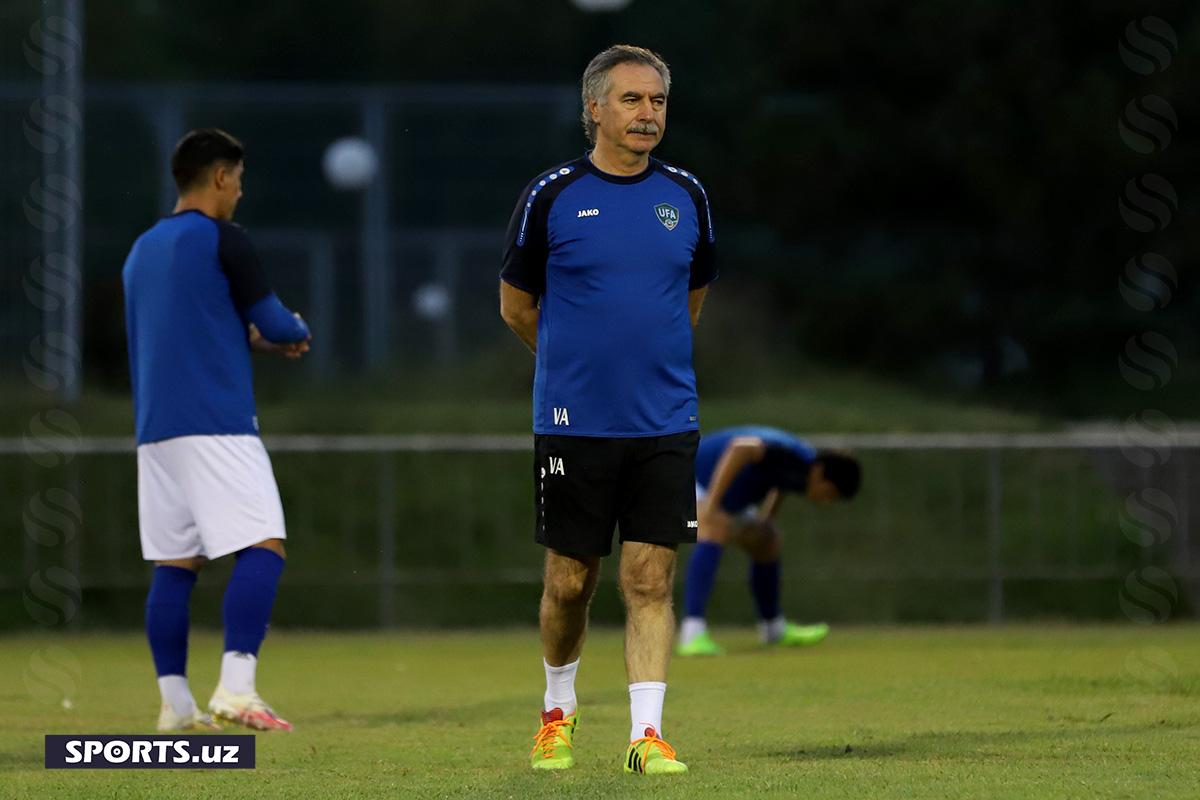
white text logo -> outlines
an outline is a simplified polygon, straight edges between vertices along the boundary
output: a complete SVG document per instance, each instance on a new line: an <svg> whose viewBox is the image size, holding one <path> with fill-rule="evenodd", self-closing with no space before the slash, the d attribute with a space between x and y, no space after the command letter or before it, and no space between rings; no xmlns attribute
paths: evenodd
<svg viewBox="0 0 1200 800"><path fill-rule="evenodd" d="M569 426L570 424L567 408L563 407L563 408L553 407L554 426Z"/></svg>
<svg viewBox="0 0 1200 800"><path fill-rule="evenodd" d="M562 458L556 458L550 455L549 460L549 475L558 475L565 476L563 460Z"/></svg>
<svg viewBox="0 0 1200 800"><path fill-rule="evenodd" d="M579 210L577 214L577 218L590 217L594 217L598 216L600 212L598 208L593 208L589 209L585 209Z"/></svg>

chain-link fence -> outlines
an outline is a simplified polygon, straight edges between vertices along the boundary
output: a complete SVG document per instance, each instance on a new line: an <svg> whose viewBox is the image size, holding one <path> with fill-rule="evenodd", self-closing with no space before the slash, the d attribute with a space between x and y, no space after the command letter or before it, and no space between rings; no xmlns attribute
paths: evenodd
<svg viewBox="0 0 1200 800"><path fill-rule="evenodd" d="M547 152L566 158L582 150L576 89L562 86L329 86L282 84L160 85L88 83L81 113L87 121L77 202L81 215L84 368L90 376L122 386L124 347L122 335L120 268L134 239L174 205L176 194L168 167L170 152L182 134L192 127L217 126L233 132L247 144L246 194L236 218L249 229L280 296L310 317L321 343L307 374L318 379L400 364L452 365L495 335L481 336L477 320L493 321L503 227L523 185L547 164ZM28 268L48 249L22 209L36 193L30 188L41 179L42 166L35 146L72 121L46 106L41 83L0 81L0 118L27 122L0 129L0 231L4 302L0 312L0 382L20 378L22 356L35 334L62 325L23 299L26 283L43 281ZM377 176L362 191L337 191L322 174L322 158L328 145L345 136L360 137L371 145L378 162Z"/></svg>
<svg viewBox="0 0 1200 800"><path fill-rule="evenodd" d="M864 462L864 488L852 503L817 508L796 497L785 502L780 520L785 542L785 606L794 616L856 621L974 621L1038 617L1105 618L1194 615L1200 573L1189 500L1200 490L1200 437L1182 437L1165 450L1139 449L1112 436L932 436L816 437L818 444L853 444ZM539 592L541 551L532 541L532 465L528 436L402 436L398 437L280 437L267 440L287 512L290 560L279 613L281 623L318 626L502 624L534 620ZM135 468L130 441L59 438L6 442L0 464L10 509L21 508L24 536L6 536L0 552L0 580L12 601L35 573L52 576L55 565L80 578L78 587L60 586L53 591L82 593L81 625L136 624L149 574L138 547ZM750 619L750 604L735 555L726 559L712 610L717 620ZM621 619L616 593L602 588L596 606L597 620ZM5 627L29 619L17 606L2 616ZM216 599L221 581L207 578L202 584ZM46 550L52 531L62 547Z"/></svg>

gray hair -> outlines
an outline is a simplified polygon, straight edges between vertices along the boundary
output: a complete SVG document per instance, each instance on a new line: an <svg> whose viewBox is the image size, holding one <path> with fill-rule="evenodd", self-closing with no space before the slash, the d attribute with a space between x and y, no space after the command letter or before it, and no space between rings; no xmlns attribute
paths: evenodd
<svg viewBox="0 0 1200 800"><path fill-rule="evenodd" d="M671 80L669 68L663 59L656 53L648 49L631 45L614 45L595 56L585 69L581 82L582 113L581 120L588 140L594 144L596 140L597 123L592 120L588 107L589 100L603 103L612 87L611 70L619 64L630 63L650 66L657 70L662 78L665 92L669 95Z"/></svg>

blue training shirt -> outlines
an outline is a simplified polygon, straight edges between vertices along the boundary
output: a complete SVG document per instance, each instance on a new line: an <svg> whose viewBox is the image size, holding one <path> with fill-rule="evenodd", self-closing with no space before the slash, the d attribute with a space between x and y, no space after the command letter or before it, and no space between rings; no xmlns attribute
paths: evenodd
<svg viewBox="0 0 1200 800"><path fill-rule="evenodd" d="M696 456L696 482L707 491L718 461L732 440L744 436L761 438L767 446L763 461L749 465L733 480L721 502L722 509L730 513L738 513L753 505L761 503L772 489L794 492L804 492L807 486L808 472L816 456L816 450L804 440L784 430L762 426L743 426L717 430L702 437Z"/></svg>
<svg viewBox="0 0 1200 800"><path fill-rule="evenodd" d="M254 434L258 432L247 329L248 322L254 322L268 341L295 342L308 338L308 328L284 309L271 291L254 248L240 226L206 216L198 211L186 211L164 218L138 238L129 253L122 272L125 297L126 326L138 445L186 435Z"/></svg>
<svg viewBox="0 0 1200 800"><path fill-rule="evenodd" d="M716 279L710 209L704 189L693 174L652 158L646 171L630 177L602 173L585 155L535 178L522 193L509 224L501 279L540 298L533 404L533 431L540 434L610 437L656 436L694 430L699 428L688 293Z"/></svg>

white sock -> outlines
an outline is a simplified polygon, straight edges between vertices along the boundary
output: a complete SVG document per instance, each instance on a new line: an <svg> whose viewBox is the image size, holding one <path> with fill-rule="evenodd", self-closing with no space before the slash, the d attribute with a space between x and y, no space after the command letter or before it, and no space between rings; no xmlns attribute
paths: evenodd
<svg viewBox="0 0 1200 800"><path fill-rule="evenodd" d="M666 682L638 682L629 685L631 716L631 725L630 742L647 736L646 728L653 728L657 736L662 737L662 718L666 687Z"/></svg>
<svg viewBox="0 0 1200 800"><path fill-rule="evenodd" d="M221 664L220 685L230 692L239 695L256 693L255 685L257 658L253 654L234 651L226 651L223 655Z"/></svg>
<svg viewBox="0 0 1200 800"><path fill-rule="evenodd" d="M685 645L689 643L698 636L706 632L707 627L705 618L688 616L683 619L680 631L680 643Z"/></svg>
<svg viewBox="0 0 1200 800"><path fill-rule="evenodd" d="M770 620L760 620L758 626L760 637L764 643L772 643L779 640L782 636L786 626L786 618L782 615Z"/></svg>
<svg viewBox="0 0 1200 800"><path fill-rule="evenodd" d="M546 681L546 691L544 695L544 710L548 711L554 708L560 708L563 712L564 718L575 712L577 705L577 700L574 685L577 672L580 663L578 659L568 664L556 667L550 665L543 659Z"/></svg>
<svg viewBox="0 0 1200 800"><path fill-rule="evenodd" d="M196 709L196 704L185 675L167 675L158 677L158 684L163 702L170 705L177 715L184 716L190 716Z"/></svg>

